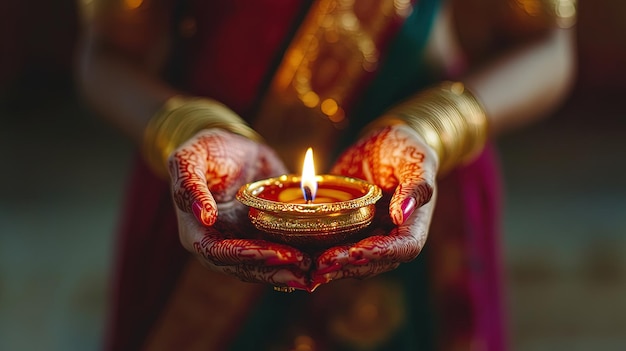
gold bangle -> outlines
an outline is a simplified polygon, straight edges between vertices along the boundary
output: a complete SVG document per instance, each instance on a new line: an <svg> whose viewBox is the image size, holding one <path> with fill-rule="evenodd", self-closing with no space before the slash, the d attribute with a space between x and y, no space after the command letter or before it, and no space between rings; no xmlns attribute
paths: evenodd
<svg viewBox="0 0 626 351"><path fill-rule="evenodd" d="M143 154L146 161L156 173L168 178L167 163L169 156L175 149L202 129L219 128L241 135L255 141L262 142L261 136L248 126L243 119L226 106L214 100L203 98L194 98L179 96L173 96L163 106L149 121L144 132L143 147Z"/></svg>
<svg viewBox="0 0 626 351"><path fill-rule="evenodd" d="M422 91L413 97L389 110L381 117L369 125L365 130L370 130L396 124L404 124L414 129L437 154L439 158L439 173L444 173L456 166L473 160L482 150L487 140L488 130L487 118L483 108L471 92L461 82L444 82L438 86Z"/></svg>

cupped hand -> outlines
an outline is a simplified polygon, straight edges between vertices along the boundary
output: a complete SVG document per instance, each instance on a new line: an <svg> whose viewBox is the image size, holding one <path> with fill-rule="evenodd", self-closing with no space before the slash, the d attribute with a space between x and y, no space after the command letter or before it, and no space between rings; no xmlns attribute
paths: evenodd
<svg viewBox="0 0 626 351"><path fill-rule="evenodd" d="M298 250L289 246L265 241L257 238L258 231L250 225L245 207L235 200L235 194L242 185L257 179L284 174L286 170L283 164L269 147L223 130L211 129L200 132L172 153L169 159L169 169L171 180L171 191L175 203L178 220L180 241L185 248L198 256L202 263L210 269L235 276L244 281L266 283L281 287L292 287L302 289L307 287L307 273L310 269L311 261L309 257Z"/></svg>
<svg viewBox="0 0 626 351"><path fill-rule="evenodd" d="M312 276L311 289L333 280L347 278L367 278L396 268L401 263L410 261L417 257L425 243L434 208L438 159L436 154L415 131L404 125L395 125L377 131L363 138L341 155L331 173L364 179L378 185L390 199L388 210L377 208L377 219L369 229L368 237L354 244L329 248L318 256Z"/></svg>

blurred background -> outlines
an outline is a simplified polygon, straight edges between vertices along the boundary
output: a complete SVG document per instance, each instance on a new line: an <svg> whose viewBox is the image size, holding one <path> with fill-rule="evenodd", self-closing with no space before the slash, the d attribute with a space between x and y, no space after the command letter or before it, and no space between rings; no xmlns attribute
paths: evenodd
<svg viewBox="0 0 626 351"><path fill-rule="evenodd" d="M133 146L88 112L77 97L72 79L73 51L79 26L74 0L0 1L0 350L98 350L100 344L115 226ZM619 0L579 1L579 79L571 98L547 121L499 140L505 181L506 198L504 239L511 341L514 350L626 350L626 113L624 107L626 88L626 2Z"/></svg>

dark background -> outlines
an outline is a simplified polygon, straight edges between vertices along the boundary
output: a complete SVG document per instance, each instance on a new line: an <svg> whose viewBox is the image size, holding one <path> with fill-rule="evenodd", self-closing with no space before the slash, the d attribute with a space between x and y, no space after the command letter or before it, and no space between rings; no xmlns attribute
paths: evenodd
<svg viewBox="0 0 626 351"><path fill-rule="evenodd" d="M98 350L106 304L105 299L117 214L133 146L92 115L78 102L72 78L73 52L79 24L74 0L7 0L0 3L0 350ZM580 1L578 49L579 67L578 83L568 101L550 118L530 128L502 137L499 142L505 182L506 196L504 241L511 337L514 350L626 350L626 140L626 2L618 0Z"/></svg>

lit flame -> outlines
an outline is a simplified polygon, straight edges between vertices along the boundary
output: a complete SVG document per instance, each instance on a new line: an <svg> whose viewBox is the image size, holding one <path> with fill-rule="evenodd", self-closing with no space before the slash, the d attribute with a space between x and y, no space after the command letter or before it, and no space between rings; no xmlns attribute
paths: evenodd
<svg viewBox="0 0 626 351"><path fill-rule="evenodd" d="M313 201L315 198L317 190L317 185L316 176L313 159L313 155L312 148L308 148L306 152L304 161L303 166L301 180L301 188L303 192L304 198L307 201Z"/></svg>

